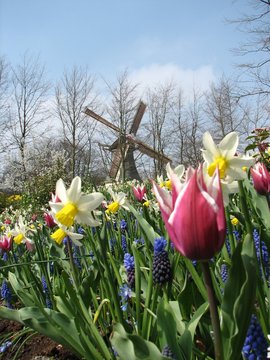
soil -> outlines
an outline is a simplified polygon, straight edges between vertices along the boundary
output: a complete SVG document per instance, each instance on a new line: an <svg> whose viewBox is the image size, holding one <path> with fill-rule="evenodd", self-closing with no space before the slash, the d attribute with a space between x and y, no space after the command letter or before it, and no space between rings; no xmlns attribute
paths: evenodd
<svg viewBox="0 0 270 360"><path fill-rule="evenodd" d="M39 334L35 334L27 340L29 333L26 335L22 335L16 344L9 347L2 353L0 353L0 359L3 360L50 360L54 359L61 360L80 360L71 351L58 344L49 338L43 335ZM12 339L21 332L23 328L22 325L14 321L0 319L0 346L6 341L12 341ZM3 337L9 335L7 334L11 335L3 341ZM18 352L17 356L15 357L17 350Z"/></svg>

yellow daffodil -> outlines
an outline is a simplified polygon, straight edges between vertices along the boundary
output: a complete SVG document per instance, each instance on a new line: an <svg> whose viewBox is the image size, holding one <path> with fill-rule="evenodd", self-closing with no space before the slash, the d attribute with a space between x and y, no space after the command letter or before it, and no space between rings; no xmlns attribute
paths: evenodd
<svg viewBox="0 0 270 360"><path fill-rule="evenodd" d="M59 245L61 245L65 237L69 237L74 244L78 246L79 246L83 245L77 240L80 240L84 237L83 236L82 234L75 233L74 234L72 226L69 230L67 227L60 224L59 225L58 223L59 227L55 232L51 234L51 238Z"/></svg>
<svg viewBox="0 0 270 360"><path fill-rule="evenodd" d="M10 232L13 237L14 242L19 245L19 244L23 243L27 243L32 244L33 242L27 235L29 234L27 234L30 229L24 223L22 216L20 214L18 221L15 225L13 230Z"/></svg>
<svg viewBox="0 0 270 360"><path fill-rule="evenodd" d="M239 222L239 220L235 217L234 216L231 220L232 225L236 226Z"/></svg>
<svg viewBox="0 0 270 360"><path fill-rule="evenodd" d="M110 188L109 186L108 191L111 196L112 200L108 205L107 203L107 208L106 213L109 214L114 214L122 207L126 209L128 208L125 205L126 198L126 194L123 192L121 192L117 193L113 191L111 187Z"/></svg>
<svg viewBox="0 0 270 360"><path fill-rule="evenodd" d="M100 205L104 198L103 194L98 192L89 194L83 194L81 191L81 179L77 175L72 181L69 189L66 189L65 185L62 179L57 180L55 198L57 198L57 201L52 201L49 203L55 218L58 222L67 227L71 226L76 222L82 225L99 226L100 222L94 219L92 213L96 208Z"/></svg>

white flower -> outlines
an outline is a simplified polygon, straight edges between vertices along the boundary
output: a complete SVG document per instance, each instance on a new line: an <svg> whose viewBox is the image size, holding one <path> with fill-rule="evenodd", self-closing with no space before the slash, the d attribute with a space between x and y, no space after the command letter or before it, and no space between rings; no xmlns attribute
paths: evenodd
<svg viewBox="0 0 270 360"><path fill-rule="evenodd" d="M19 245L19 244L24 243L28 243L32 244L34 242L28 237L27 233L31 230L24 223L22 216L20 215L18 219L18 221L15 225L13 230L11 230L10 234L15 237L13 239L15 243Z"/></svg>
<svg viewBox="0 0 270 360"><path fill-rule="evenodd" d="M254 157L242 156L235 156L239 142L239 138L237 132L232 132L226 135L218 145L215 144L209 132L206 132L203 136L203 143L205 150L202 150L203 157L207 165L207 172L210 177L212 177L217 166L219 169L221 181L224 183L232 183L233 181L245 179L246 173L245 169L253 165L254 161Z"/></svg>
<svg viewBox="0 0 270 360"><path fill-rule="evenodd" d="M92 213L102 202L104 198L103 194L98 192L89 194L83 194L81 191L81 179L77 175L72 181L69 189L66 190L65 184L62 179L57 180L55 198L62 202L53 202L53 201L49 203L56 219L59 222L63 225L69 227L74 224L74 220L75 221L80 224L84 225L97 226L101 223L93 218Z"/></svg>
<svg viewBox="0 0 270 360"><path fill-rule="evenodd" d="M117 193L113 191L111 187L109 187L108 190L109 194L110 194L113 201L109 204L107 204L107 208L106 212L107 214L110 213L114 214L115 213L119 210L120 207L122 207L128 210L128 208L125 204L126 200L126 194L123 192L119 192Z"/></svg>
<svg viewBox="0 0 270 360"><path fill-rule="evenodd" d="M177 166L173 169L171 168L170 163L167 163L166 168L167 176L168 180L164 180L162 174L161 176L157 176L157 183L161 186L159 187L163 187L171 191L172 189L172 185L171 178L172 174L175 174L181 180L185 172L185 168L184 165L181 164Z"/></svg>

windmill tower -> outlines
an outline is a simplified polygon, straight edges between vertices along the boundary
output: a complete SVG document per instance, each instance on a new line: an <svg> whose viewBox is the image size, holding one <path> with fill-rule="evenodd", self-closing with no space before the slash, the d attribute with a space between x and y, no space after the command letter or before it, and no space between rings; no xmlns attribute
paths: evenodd
<svg viewBox="0 0 270 360"><path fill-rule="evenodd" d="M85 114L95 119L116 132L119 138L110 146L108 148L113 154L111 166L109 173L110 178L118 182L121 177L121 168L124 167L125 177L127 179L134 179L141 180L141 179L137 170L134 158L134 151L138 150L142 153L159 160L165 164L172 161L170 158L158 152L143 142L136 138L136 135L146 108L146 106L141 100L138 105L136 113L133 120L128 134L121 134L121 129L115 125L88 108L84 110Z"/></svg>

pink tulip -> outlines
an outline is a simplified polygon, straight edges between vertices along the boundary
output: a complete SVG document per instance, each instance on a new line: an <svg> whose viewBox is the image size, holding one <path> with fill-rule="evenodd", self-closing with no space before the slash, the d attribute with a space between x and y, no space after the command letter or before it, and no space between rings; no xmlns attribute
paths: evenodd
<svg viewBox="0 0 270 360"><path fill-rule="evenodd" d="M11 248L11 237L9 237L5 235L4 235L0 237L0 249L2 249L4 251L9 251Z"/></svg>
<svg viewBox="0 0 270 360"><path fill-rule="evenodd" d="M146 193L146 188L143 184L143 186L137 185L139 186L134 186L132 187L133 193L136 199L141 202L141 201L145 200L144 197Z"/></svg>
<svg viewBox="0 0 270 360"><path fill-rule="evenodd" d="M226 224L220 180L218 170L214 173L211 184L206 184L203 177L203 170L201 166L199 169L194 171L188 169L185 184L181 183L176 175L172 174L171 178L172 182L172 194L153 183L154 190L167 231L176 249L184 256L192 260L208 260L221 250L225 240L226 228Z"/></svg>
<svg viewBox="0 0 270 360"><path fill-rule="evenodd" d="M53 228L56 224L56 222L54 220L53 216L49 213L44 213L44 220L46 224L49 228Z"/></svg>
<svg viewBox="0 0 270 360"><path fill-rule="evenodd" d="M258 193L262 195L266 195L270 193L270 175L264 163L259 163L259 162L254 165L254 167L250 169L252 178L253 180L254 187Z"/></svg>

